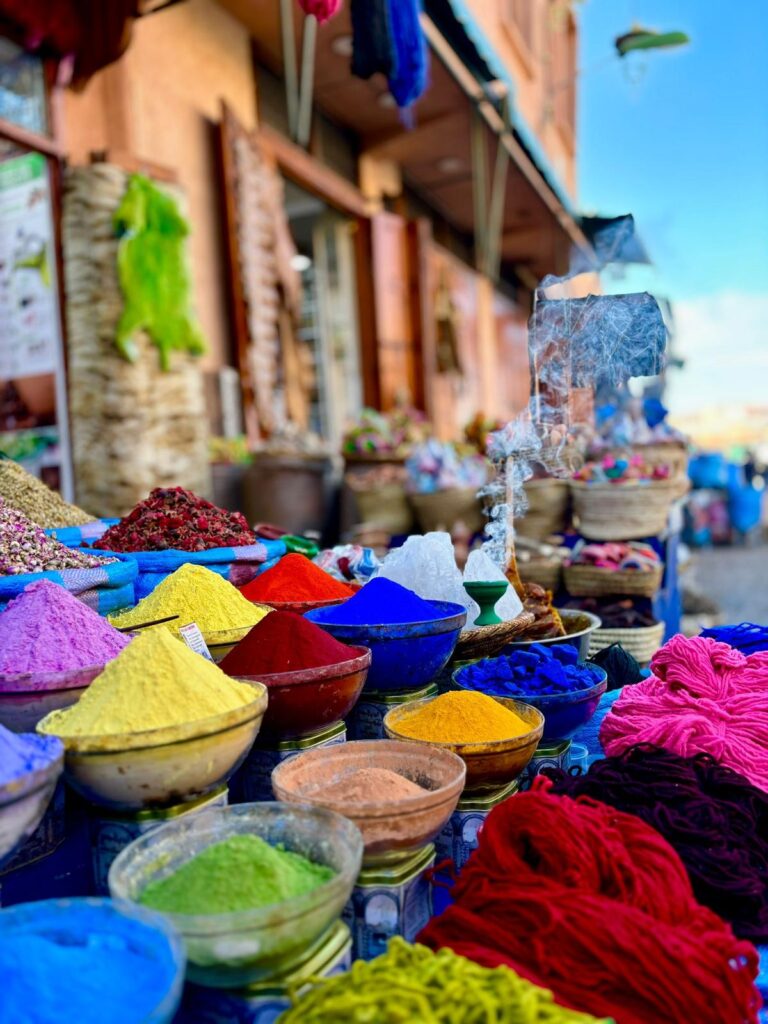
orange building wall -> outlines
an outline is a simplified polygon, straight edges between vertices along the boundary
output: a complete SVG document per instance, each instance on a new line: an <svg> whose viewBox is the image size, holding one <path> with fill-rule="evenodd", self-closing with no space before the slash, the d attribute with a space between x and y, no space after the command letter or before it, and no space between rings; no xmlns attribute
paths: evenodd
<svg viewBox="0 0 768 1024"><path fill-rule="evenodd" d="M174 169L186 195L192 232L190 239L190 259L196 309L210 347L203 365L208 370L230 363L228 317L221 236L220 198L215 163L214 126L220 119L220 99L225 99L245 126L256 124L256 97L248 31L213 0L190 0L138 21L131 46L120 62L96 76L81 95L68 91L64 98L65 143L71 163L85 163L93 150L129 152L132 156Z"/></svg>

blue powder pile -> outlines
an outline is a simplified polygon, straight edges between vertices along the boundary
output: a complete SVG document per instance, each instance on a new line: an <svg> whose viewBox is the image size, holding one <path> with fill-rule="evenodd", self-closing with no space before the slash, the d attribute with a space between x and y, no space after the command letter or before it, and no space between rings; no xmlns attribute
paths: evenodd
<svg viewBox="0 0 768 1024"><path fill-rule="evenodd" d="M165 934L121 912L110 900L41 901L0 912L0 1020L12 1024L61 1024L66 1021L75 1024L137 1024L146 1020L174 984L177 972L172 948Z"/></svg>
<svg viewBox="0 0 768 1024"><path fill-rule="evenodd" d="M15 734L0 725L0 787L48 765L60 755L64 749L61 740L53 736L39 736L35 734Z"/></svg>
<svg viewBox="0 0 768 1024"><path fill-rule="evenodd" d="M318 617L313 621L341 625L378 625L411 623L436 620L445 617L445 612L401 585L385 578L377 577L369 582L354 596L342 604L323 610L322 617Z"/></svg>
<svg viewBox="0 0 768 1024"><path fill-rule="evenodd" d="M519 698L564 694L586 689L598 683L602 677L601 671L594 666L578 662L578 650L570 645L549 646L534 644L524 650L518 650L509 655L480 661L462 669L457 677L462 687L479 691L491 696Z"/></svg>

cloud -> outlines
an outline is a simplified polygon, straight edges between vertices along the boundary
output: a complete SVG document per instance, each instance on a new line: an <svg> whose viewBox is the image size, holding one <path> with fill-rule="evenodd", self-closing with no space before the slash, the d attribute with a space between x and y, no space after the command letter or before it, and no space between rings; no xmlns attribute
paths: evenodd
<svg viewBox="0 0 768 1024"><path fill-rule="evenodd" d="M724 291L692 299L679 301L674 304L675 330L673 353L686 361L683 371L671 370L669 375L668 403L673 414L694 412L709 407L760 405L768 404L768 295Z"/></svg>

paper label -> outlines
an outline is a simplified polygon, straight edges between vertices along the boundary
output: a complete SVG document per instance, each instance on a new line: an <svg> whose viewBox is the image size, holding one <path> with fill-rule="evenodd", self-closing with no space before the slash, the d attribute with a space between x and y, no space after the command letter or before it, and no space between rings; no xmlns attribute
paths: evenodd
<svg viewBox="0 0 768 1024"><path fill-rule="evenodd" d="M179 632L184 641L190 649L212 662L213 660L202 634L197 624L193 622L179 627Z"/></svg>

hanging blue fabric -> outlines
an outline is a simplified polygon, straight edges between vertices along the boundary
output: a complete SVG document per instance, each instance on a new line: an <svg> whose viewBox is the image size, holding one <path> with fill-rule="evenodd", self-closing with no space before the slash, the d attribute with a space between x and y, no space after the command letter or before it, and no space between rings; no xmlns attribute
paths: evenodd
<svg viewBox="0 0 768 1024"><path fill-rule="evenodd" d="M407 108L417 101L426 89L428 76L428 52L420 21L421 0L388 0L391 36L395 59L393 72L388 79L390 90L400 108Z"/></svg>

